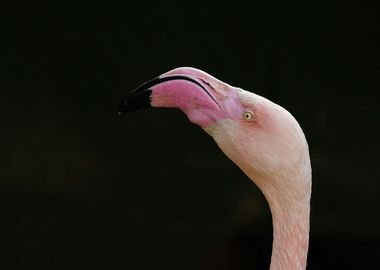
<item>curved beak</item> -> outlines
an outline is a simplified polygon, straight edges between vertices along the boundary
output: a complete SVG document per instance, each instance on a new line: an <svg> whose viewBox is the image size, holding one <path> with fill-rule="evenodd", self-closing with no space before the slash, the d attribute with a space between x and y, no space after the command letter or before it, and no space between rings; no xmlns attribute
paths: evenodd
<svg viewBox="0 0 380 270"><path fill-rule="evenodd" d="M160 76L153 79L143 84L138 87L127 96L123 98L119 106L118 110L118 114L126 113L130 113L139 110L143 108L148 108L152 107L152 101L151 97L152 93L154 87L169 81L186 81L191 83L200 88L214 101L216 105L220 106L217 101L210 93L202 83L193 78L189 76L181 75L169 75L167 76ZM170 107L168 106L162 106L165 107Z"/></svg>
<svg viewBox="0 0 380 270"><path fill-rule="evenodd" d="M229 85L198 69L182 67L172 70L157 77L141 85L133 91L121 101L118 111L119 114L133 112L143 108L156 107L178 108L184 112L192 123L196 124L204 128L217 121L222 119L235 117L235 115L241 115L242 108L239 101L237 89Z"/></svg>

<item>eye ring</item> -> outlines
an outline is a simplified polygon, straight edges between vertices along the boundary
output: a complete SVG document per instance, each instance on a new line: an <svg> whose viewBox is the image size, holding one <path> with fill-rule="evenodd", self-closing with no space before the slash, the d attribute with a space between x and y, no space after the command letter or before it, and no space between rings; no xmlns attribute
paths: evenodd
<svg viewBox="0 0 380 270"><path fill-rule="evenodd" d="M244 120L248 121L252 121L254 119L254 115L253 113L249 111L245 111L243 115Z"/></svg>

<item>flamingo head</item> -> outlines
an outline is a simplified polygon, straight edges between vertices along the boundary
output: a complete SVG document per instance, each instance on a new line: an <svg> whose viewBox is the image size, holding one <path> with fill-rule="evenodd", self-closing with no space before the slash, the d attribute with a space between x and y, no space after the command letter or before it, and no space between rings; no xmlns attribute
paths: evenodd
<svg viewBox="0 0 380 270"><path fill-rule="evenodd" d="M298 180L309 178L311 171L307 145L305 137L299 125L293 116L283 108L265 98L251 92L227 84L200 70L186 67L180 67L165 73L154 79L143 84L122 100L119 109L119 113L132 112L145 107L166 107L177 108L183 111L191 122L199 126L212 136L222 151L246 173L259 187L264 193L267 199L277 192L283 193L284 190L295 191L293 196L305 197L310 189L310 181ZM289 180L283 181L284 177Z"/></svg>

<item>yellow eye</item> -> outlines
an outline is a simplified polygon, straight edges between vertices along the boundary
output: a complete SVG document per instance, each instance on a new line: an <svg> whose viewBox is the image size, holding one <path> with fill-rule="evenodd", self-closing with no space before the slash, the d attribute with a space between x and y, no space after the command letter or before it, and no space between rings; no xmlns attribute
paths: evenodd
<svg viewBox="0 0 380 270"><path fill-rule="evenodd" d="M244 112L243 116L246 121L252 121L254 117L253 113L248 111Z"/></svg>

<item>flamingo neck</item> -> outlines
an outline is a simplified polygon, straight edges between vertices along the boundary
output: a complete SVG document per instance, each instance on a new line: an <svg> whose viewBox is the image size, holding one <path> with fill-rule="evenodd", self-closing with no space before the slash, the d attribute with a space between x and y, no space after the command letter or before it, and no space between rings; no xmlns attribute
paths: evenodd
<svg viewBox="0 0 380 270"><path fill-rule="evenodd" d="M273 232L273 240L270 270L305 270L306 268L309 239L310 211L311 188L312 184L311 179L311 168L308 154L294 166L289 166L290 169L284 169L278 171L286 171L287 173L260 175L254 175L254 171L247 170L247 175L252 179L256 179L255 183L260 188L267 200L272 214Z"/></svg>
<svg viewBox="0 0 380 270"><path fill-rule="evenodd" d="M306 269L306 265L309 239L309 224L310 206L309 201L295 203L294 205L281 205L273 203L270 203L273 221L273 240L272 255L270 267L270 270L302 270Z"/></svg>

